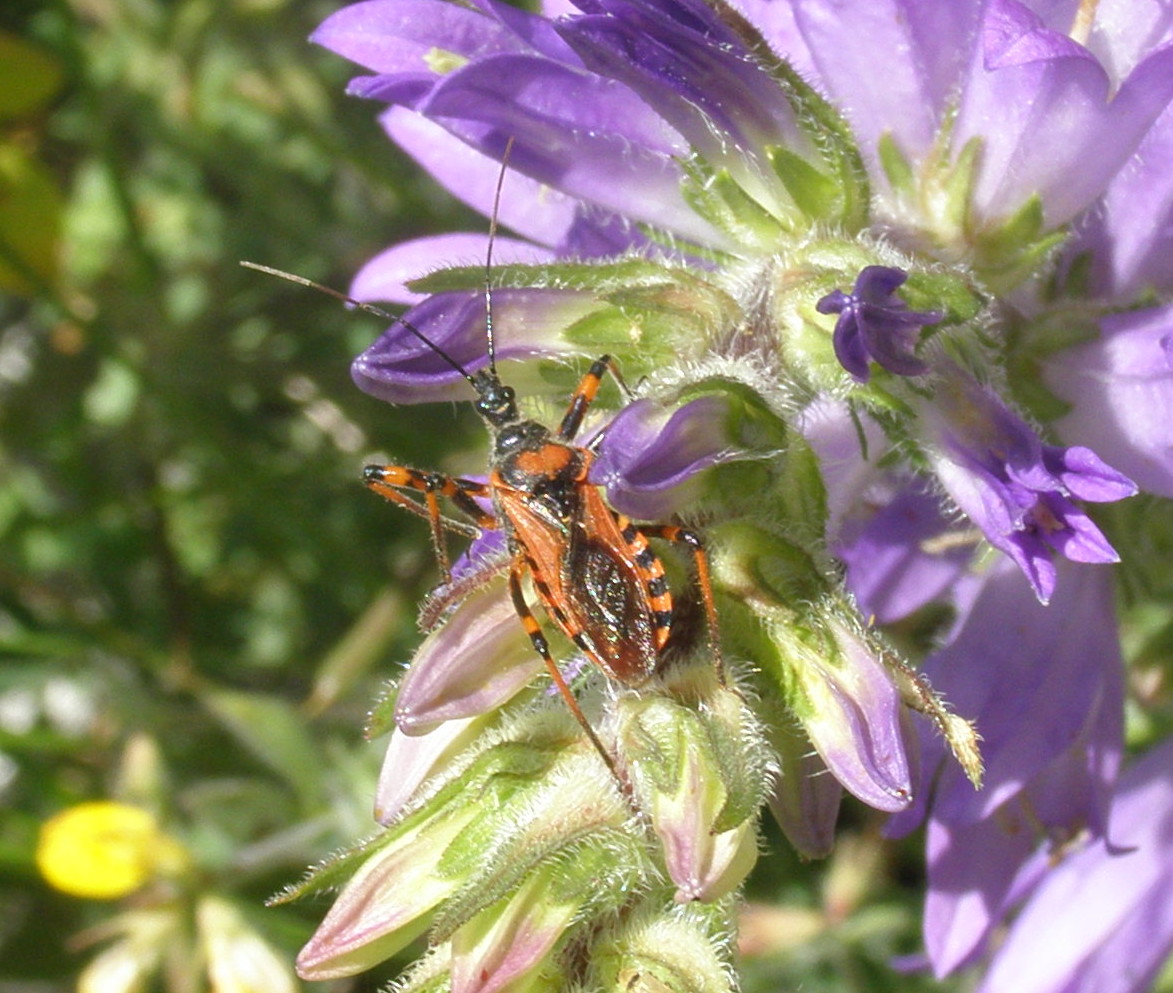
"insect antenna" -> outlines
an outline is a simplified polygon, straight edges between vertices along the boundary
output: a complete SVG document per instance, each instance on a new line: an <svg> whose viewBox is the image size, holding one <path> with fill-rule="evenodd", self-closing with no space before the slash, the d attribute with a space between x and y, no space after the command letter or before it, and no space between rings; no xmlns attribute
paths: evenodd
<svg viewBox="0 0 1173 993"><path fill-rule="evenodd" d="M492 207L485 263L484 291L487 347L490 372L495 379L497 375L495 359L495 338L492 317L492 255L498 224L499 211L505 177L515 137L510 136L507 141L502 155L501 168L497 178Z"/></svg>
<svg viewBox="0 0 1173 993"><path fill-rule="evenodd" d="M261 264L243 260L240 264L244 267L283 279L296 284L321 292L357 309L387 321L400 324L441 358L475 389L476 381L460 364L407 320L373 304L357 300L335 289L302 276Z"/></svg>

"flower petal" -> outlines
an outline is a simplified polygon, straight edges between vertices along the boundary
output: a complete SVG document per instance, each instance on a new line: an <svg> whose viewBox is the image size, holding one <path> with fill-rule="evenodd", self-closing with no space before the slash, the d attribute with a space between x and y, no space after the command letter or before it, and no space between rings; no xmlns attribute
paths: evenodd
<svg viewBox="0 0 1173 993"><path fill-rule="evenodd" d="M1137 482L1144 490L1163 496L1173 496L1173 348L1173 305L1106 317L1101 323L1101 338L1049 357L1045 372L1047 382L1072 408L1057 424L1063 438L1103 453L1113 466Z"/></svg>
<svg viewBox="0 0 1173 993"><path fill-rule="evenodd" d="M536 654L507 594L503 579L496 579L471 592L447 620L424 640L400 686L395 711L397 726L407 734L426 734L444 721L474 716L495 708L524 688L544 668L541 658Z"/></svg>

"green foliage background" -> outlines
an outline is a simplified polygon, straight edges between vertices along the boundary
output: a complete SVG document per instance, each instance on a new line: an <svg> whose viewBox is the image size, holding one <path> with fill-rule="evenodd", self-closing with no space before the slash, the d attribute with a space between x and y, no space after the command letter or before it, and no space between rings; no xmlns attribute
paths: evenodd
<svg viewBox="0 0 1173 993"><path fill-rule="evenodd" d="M475 472L484 435L466 408L391 409L353 388L347 366L379 328L322 295L240 268L240 259L265 263L340 287L377 250L418 232L482 227L399 155L378 129L375 107L342 95L351 67L305 40L337 3L293 0L7 0L0 22L0 991L69 989L92 953L73 938L119 909L58 894L40 881L32 857L42 820L81 800L111 797L149 805L197 855L208 887L256 908L255 925L292 955L325 910L322 904L262 911L262 901L332 850L372 831L370 803L381 750L358 733L368 706L416 641L415 602L436 576L424 526L362 490L361 465L380 456L420 466ZM898 885L908 868L881 862L876 822L856 813L852 838L820 882L775 839L749 891L765 956L748 969L747 988L914 989L933 985L889 973L888 956L916 948L915 891ZM850 916L866 895L880 898L867 914ZM374 989L394 968L357 985Z"/></svg>
<svg viewBox="0 0 1173 993"><path fill-rule="evenodd" d="M394 412L350 384L348 362L379 330L326 297L239 267L242 259L267 263L342 287L365 259L414 231L467 226L457 207L397 154L379 130L372 107L343 96L351 67L305 40L336 4L251 0L81 0L75 3L5 4L0 14L0 958L0 988L29 981L66 984L85 956L66 951L68 936L112 911L54 893L38 881L31 857L40 820L79 800L112 796L149 802L245 900L256 904L338 845L370 831L370 795L380 756L358 733L376 686L411 652L415 600L435 577L423 526L363 491L360 466L379 455L431 467L479 436L457 408ZM262 913L267 930L284 927L292 950L324 908L309 906L293 917Z"/></svg>

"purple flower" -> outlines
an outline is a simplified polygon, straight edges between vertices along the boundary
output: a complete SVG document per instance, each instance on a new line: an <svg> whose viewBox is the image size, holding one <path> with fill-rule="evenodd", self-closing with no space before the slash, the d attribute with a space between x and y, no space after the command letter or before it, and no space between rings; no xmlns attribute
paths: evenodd
<svg viewBox="0 0 1173 993"><path fill-rule="evenodd" d="M987 783L978 793L947 757L936 733L922 734L924 781L911 808L893 819L890 831L903 834L928 814L928 888L924 938L935 970L940 976L974 960L983 951L991 930L1045 867L1052 851L1084 830L1103 832L1108 797L1122 748L1122 668L1115 621L1110 571L1104 567L1063 567L1053 603L1045 607L1032 600L1018 572L1007 561L989 571L971 603L962 605L962 618L948 644L925 661L924 672L962 715L975 720L982 733Z"/></svg>
<svg viewBox="0 0 1173 993"><path fill-rule="evenodd" d="M833 334L833 346L839 362L857 381L866 382L869 378L868 360L873 360L890 372L904 376L918 376L928 371L928 365L914 354L921 327L939 322L944 315L939 312L918 312L909 310L905 303L893 294L907 280L907 273L895 268L872 265L861 270L849 295L838 289L821 298L815 306L819 313L839 315Z"/></svg>
<svg viewBox="0 0 1173 993"><path fill-rule="evenodd" d="M1173 740L1166 740L1122 772L1118 781L1107 831L1051 869L1023 906L979 987L979 993L1141 993L1149 988L1173 947L1173 916L1170 911L1173 888Z"/></svg>
<svg viewBox="0 0 1173 993"><path fill-rule="evenodd" d="M612 355L640 399L601 389L579 441L595 456L589 479L619 514L684 524L706 539L695 569L710 578L730 680L724 717L711 694L712 661L694 596L637 549L642 581L672 632L652 679L629 694L584 671L572 691L615 762L600 763L559 699L523 690L540 664L495 580L442 593L427 640L400 688L397 732L379 788L379 812L395 829L458 797L461 772L483 762L501 808L463 829L427 883L474 871L457 896L439 886L402 921L386 879L345 891L310 972L335 975L431 922L432 949L406 987L631 986L644 975L644 949L662 933L727 932L722 903L755 861L756 811L768 796L784 830L804 855L826 854L843 790L893 815L893 833L926 824L925 947L938 976L989 959L998 927L1027 900L982 993L1033 967L1031 990L1075 990L1080 962L1102 979L1140 939L1136 930L1087 927L1081 955L1022 965L1050 894L1049 866L1081 839L1103 839L1122 745L1123 671L1114 607L1115 548L1160 549L1172 524L1155 508L1150 541L1124 541L1084 509L1146 490L1173 497L1173 307L1172 235L1173 21L1123 0L843 0L733 0L553 0L548 18L490 0L372 0L331 16L314 39L366 67L350 91L385 104L386 132L460 199L489 213L507 144L500 211L492 307L504 377L524 397L566 389L550 360ZM482 235L424 239L383 253L355 281L356 296L410 303L409 324L471 373L487 363ZM360 387L395 403L470 397L456 370L403 324L394 325L354 363ZM610 576L575 572L591 555L589 526L533 492L544 550L569 565L558 579L614 598ZM1173 881L1146 854L1118 921L1140 920ZM541 835L561 819L565 791L610 766L569 837ZM1150 976L1171 927L1141 953L1121 991ZM653 986L695 972L686 956L646 974ZM1158 615L1168 604L1130 580L1135 605ZM505 533L517 562L525 561L527 535ZM674 899L705 904L694 917L663 907ZM551 822L517 817L539 799ZM629 853L622 873L604 869L618 849ZM912 712L928 716L914 749ZM979 557L980 535L1000 554Z"/></svg>
<svg viewBox="0 0 1173 993"><path fill-rule="evenodd" d="M989 542L1014 560L1026 575L1040 602L1046 603L1054 592L1056 572L1051 556L1056 551L1073 562L1098 563L1119 561L1115 550L1075 500L1109 502L1131 496L1138 490L1132 481L1106 464L1087 447L1060 448L1043 444L1036 433L992 392L955 368L945 371L931 402L922 407L922 418L930 434L930 455L937 478L967 516L979 527Z"/></svg>
<svg viewBox="0 0 1173 993"><path fill-rule="evenodd" d="M1169 233L1173 225L1173 177L1166 166L1173 153L1173 108L1167 108L1144 139L1133 157L1113 179L1104 194L1100 209L1091 214L1067 250L1068 259L1090 256L1092 263L1090 291L1124 305L1149 289L1166 289L1173 285L1173 257L1168 250Z"/></svg>
<svg viewBox="0 0 1173 993"><path fill-rule="evenodd" d="M890 140L913 166L927 167L940 152L938 143L949 119L949 154L957 160L971 141L980 142L982 155L971 207L977 227L1012 215L1034 196L1040 197L1048 228L1063 223L1091 205L1138 148L1173 94L1173 51L1167 26L1139 15L1128 5L1082 22L1076 2L1048 4L1000 0L984 3L925 4L899 0L829 4L822 0L799 0L795 5L794 21L824 88L846 112L885 199L884 207L896 216L934 227L949 219L940 198L913 199L890 185L894 172L879 165L879 146ZM876 78L875 52L885 52L883 80Z"/></svg>
<svg viewBox="0 0 1173 993"><path fill-rule="evenodd" d="M933 601L950 594L962 580L974 553L974 539L944 517L938 499L919 481L885 479L874 484L861 508L868 516L848 522L836 541L836 555L846 564L846 582L864 614L883 624L897 621Z"/></svg>
<svg viewBox="0 0 1173 993"><path fill-rule="evenodd" d="M641 520L661 520L682 509L695 494L700 472L713 465L754 455L747 450L749 439L738 436L734 406L730 398L714 393L671 410L648 399L637 400L627 405L605 428L599 454L591 469L591 482L606 487L609 503L622 513Z"/></svg>
<svg viewBox="0 0 1173 993"><path fill-rule="evenodd" d="M444 722L477 716L500 706L529 684L544 665L534 650L509 598L503 573L507 561L500 532L488 532L456 563L450 588L456 593L455 602L442 624L434 628L416 651L411 665L398 686L394 720L404 735L426 735ZM445 595L443 588L432 595L434 599Z"/></svg>
<svg viewBox="0 0 1173 993"><path fill-rule="evenodd" d="M1173 496L1173 305L1105 317L1100 323L1101 337L1050 356L1046 366L1046 379L1059 396L1070 403L1069 411L1057 421L1057 430L1066 440L1112 454L1113 463L1135 480L1142 489L1165 497Z"/></svg>

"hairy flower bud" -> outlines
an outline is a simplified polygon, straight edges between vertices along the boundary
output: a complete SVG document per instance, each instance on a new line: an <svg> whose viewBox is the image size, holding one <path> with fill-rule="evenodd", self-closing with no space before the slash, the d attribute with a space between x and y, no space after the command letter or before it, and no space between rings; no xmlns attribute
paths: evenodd
<svg viewBox="0 0 1173 993"><path fill-rule="evenodd" d="M297 973L305 980L320 980L352 975L383 961L419 935L429 922L427 915L447 896L455 891L460 880L442 877L435 872L448 845L477 816L472 806L456 809L392 835L391 839L373 852L347 882L327 915L297 957Z"/></svg>
<svg viewBox="0 0 1173 993"><path fill-rule="evenodd" d="M737 888L757 859L756 816L764 777L744 774L761 766L766 747L756 722L735 690L717 687L697 710L662 696L630 697L620 701L620 750L629 771L637 803L648 816L662 844L669 875L677 887L677 901L716 900Z"/></svg>

